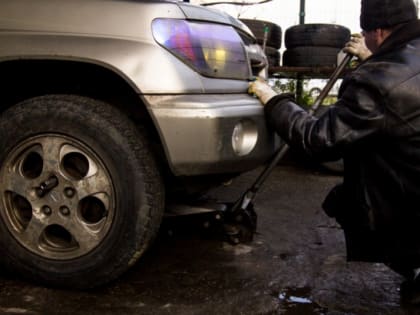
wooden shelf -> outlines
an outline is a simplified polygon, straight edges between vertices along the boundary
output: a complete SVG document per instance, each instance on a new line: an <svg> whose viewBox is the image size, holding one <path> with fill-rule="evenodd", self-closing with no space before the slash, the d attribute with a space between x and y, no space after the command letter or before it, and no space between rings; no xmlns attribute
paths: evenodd
<svg viewBox="0 0 420 315"><path fill-rule="evenodd" d="M322 66L318 67L298 67L280 66L278 67L270 67L268 70L270 78L271 77L298 79L316 79L329 78L334 71L335 67ZM349 69L344 71L343 75L349 71L350 71L350 67Z"/></svg>

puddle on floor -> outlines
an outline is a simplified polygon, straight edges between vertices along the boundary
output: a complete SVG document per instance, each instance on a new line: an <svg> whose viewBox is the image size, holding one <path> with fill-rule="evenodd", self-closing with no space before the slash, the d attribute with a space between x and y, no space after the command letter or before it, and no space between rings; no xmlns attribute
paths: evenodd
<svg viewBox="0 0 420 315"><path fill-rule="evenodd" d="M304 315L317 314L326 314L328 310L320 306L316 303L312 301L311 296L311 289L307 287L301 288L287 288L279 293L278 297L281 302L281 314L290 315L299 315L306 314Z"/></svg>

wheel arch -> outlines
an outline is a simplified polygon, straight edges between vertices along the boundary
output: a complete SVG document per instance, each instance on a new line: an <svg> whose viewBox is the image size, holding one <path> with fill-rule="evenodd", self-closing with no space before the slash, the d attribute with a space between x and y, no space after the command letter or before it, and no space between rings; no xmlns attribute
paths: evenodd
<svg viewBox="0 0 420 315"><path fill-rule="evenodd" d="M104 66L83 61L58 60L19 59L0 62L0 72L3 78L2 95L0 106L0 112L13 105L23 100L37 96L51 94L72 94L90 97L107 102L123 111L135 123L146 127L154 143L162 144L158 132L148 112L145 104L131 84L121 75Z"/></svg>
<svg viewBox="0 0 420 315"><path fill-rule="evenodd" d="M0 74L8 80L3 80L2 93L2 98L0 102L0 112L15 104L27 99L38 96L50 94L71 94L89 97L106 102L119 109L131 120L137 125L146 130L156 158L166 177L172 174L160 135L148 111L144 102L130 84L122 76L103 66L86 62L62 60L49 60L24 59L0 62Z"/></svg>

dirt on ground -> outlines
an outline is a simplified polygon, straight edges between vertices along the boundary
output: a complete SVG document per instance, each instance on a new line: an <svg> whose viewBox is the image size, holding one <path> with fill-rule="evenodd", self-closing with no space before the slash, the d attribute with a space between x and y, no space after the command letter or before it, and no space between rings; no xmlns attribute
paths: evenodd
<svg viewBox="0 0 420 315"><path fill-rule="evenodd" d="M258 228L253 243L233 245L225 241L199 218L181 218L166 220L155 243L146 255L127 273L118 280L104 287L87 291L72 291L47 288L20 280L17 275L0 274L0 314L102 314L169 314L174 315L207 314L335 314L420 314L420 309L400 305L399 292L401 277L381 264L355 263L346 262L344 241L342 232L333 219L328 218L321 209L321 204L328 190L342 179L339 175L327 173L291 163L277 166L254 201L258 216ZM229 186L214 191L212 195L220 200L233 201L250 185L261 169L240 176Z"/></svg>

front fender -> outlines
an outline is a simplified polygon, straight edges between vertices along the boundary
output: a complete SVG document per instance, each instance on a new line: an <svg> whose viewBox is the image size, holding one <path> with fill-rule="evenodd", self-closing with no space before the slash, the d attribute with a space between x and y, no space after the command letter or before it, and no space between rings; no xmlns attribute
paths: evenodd
<svg viewBox="0 0 420 315"><path fill-rule="evenodd" d="M200 76L168 52L153 42L110 38L92 38L80 36L63 36L24 34L0 34L0 61L19 59L55 60L78 61L95 64L109 69L125 79L138 94L166 94L179 93L186 90L190 93L201 93L203 88Z"/></svg>

